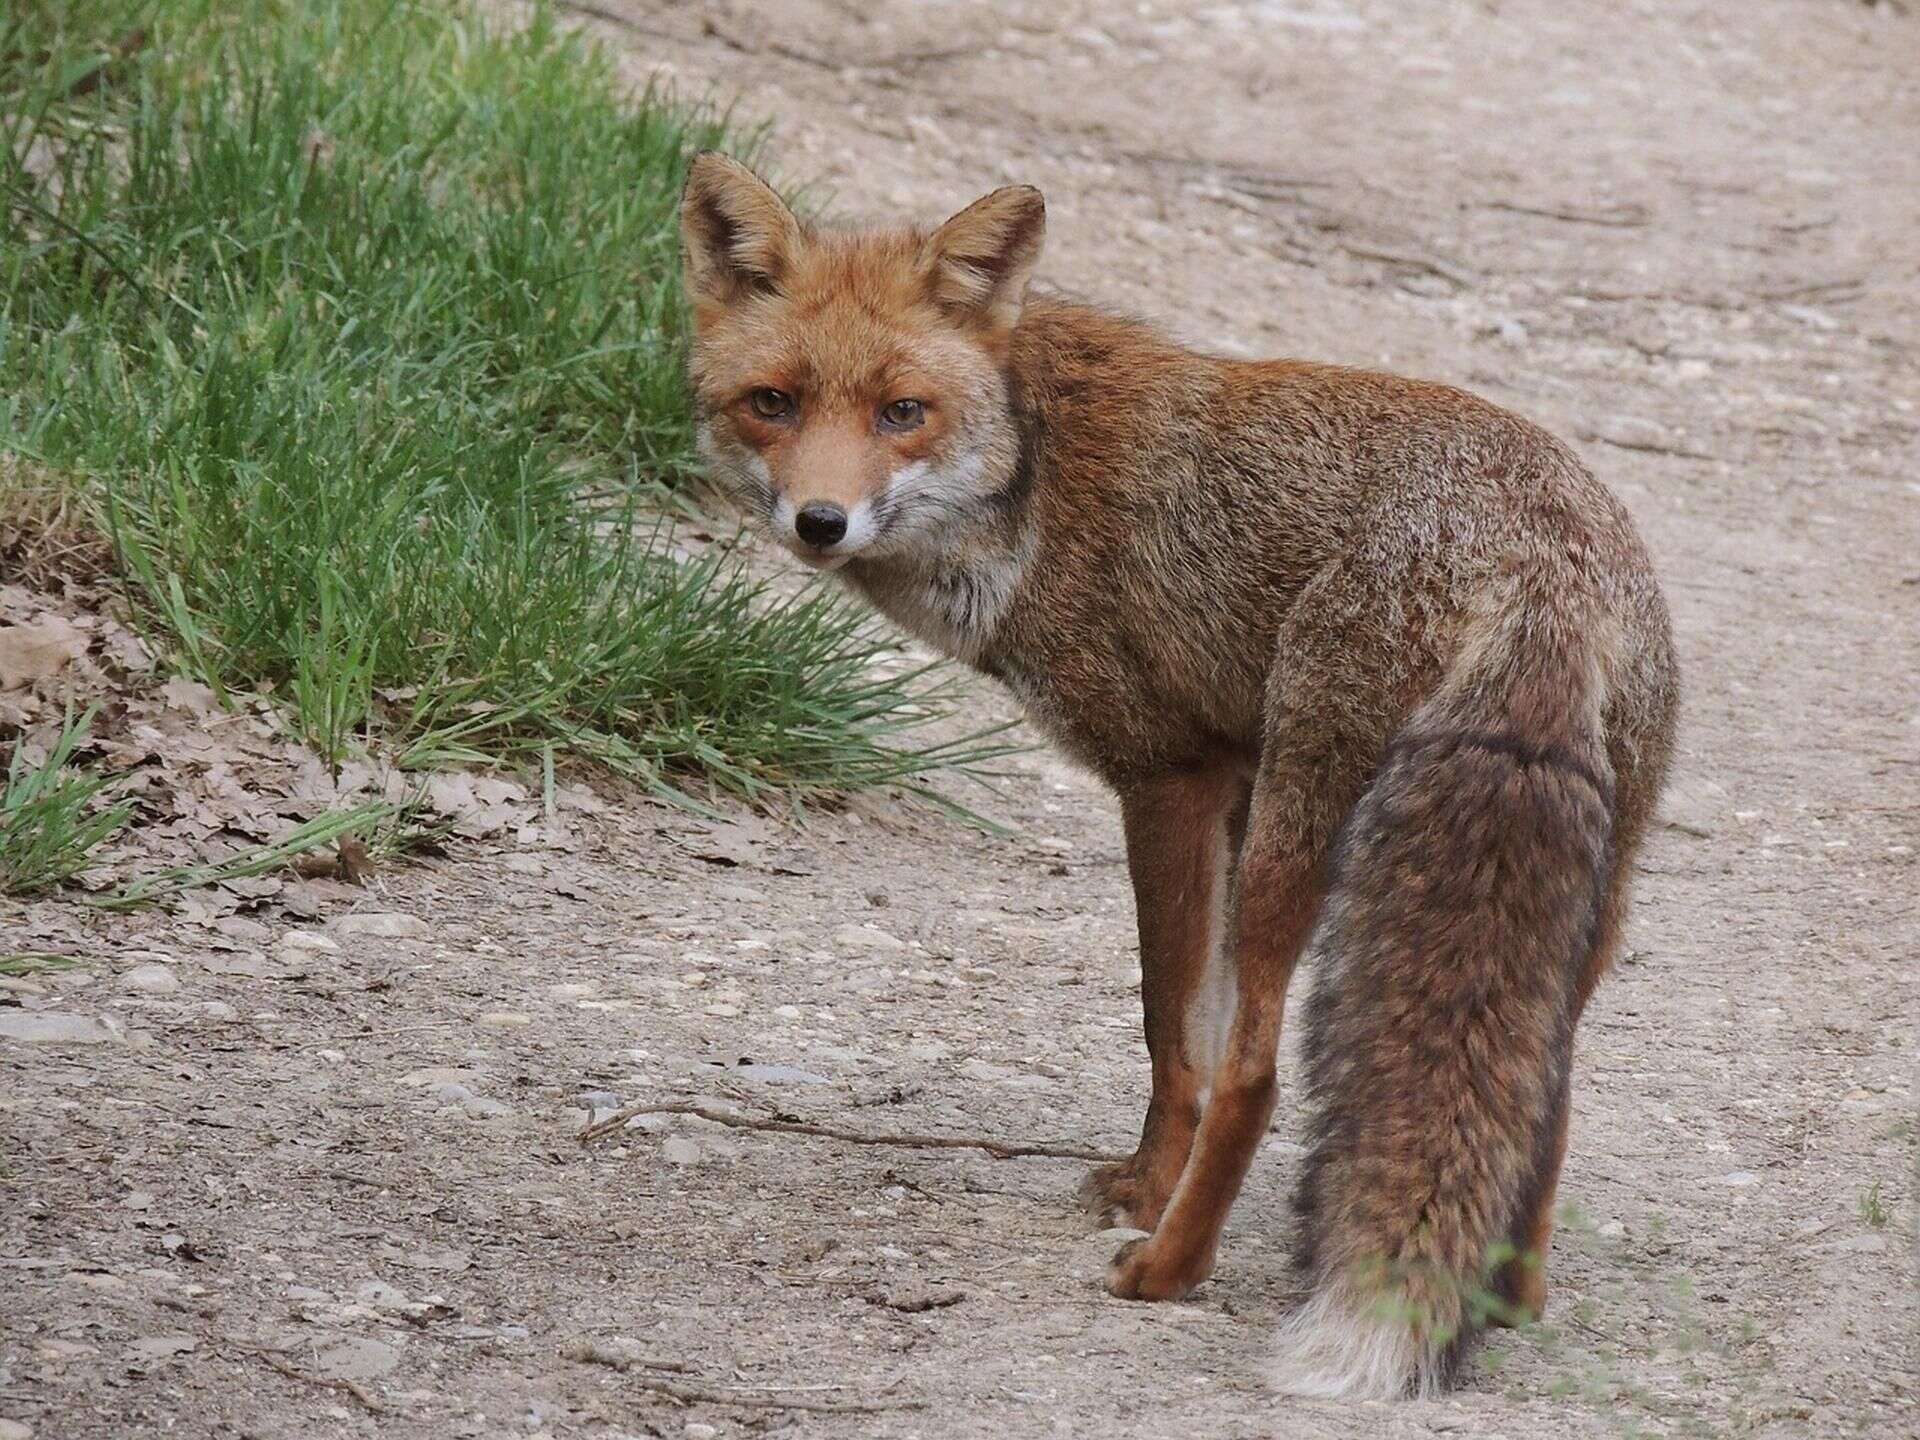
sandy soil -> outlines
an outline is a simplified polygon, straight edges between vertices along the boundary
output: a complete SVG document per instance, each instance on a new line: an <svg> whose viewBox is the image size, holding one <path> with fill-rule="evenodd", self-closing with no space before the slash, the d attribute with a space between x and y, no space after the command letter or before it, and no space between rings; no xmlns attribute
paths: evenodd
<svg viewBox="0 0 1920 1440"><path fill-rule="evenodd" d="M0 1440L28 1436L1328 1436L1905 1435L1920 1433L1915 1337L1914 955L1920 952L1920 250L1920 14L1847 0L974 4L597 2L637 82L658 70L779 119L777 162L850 213L942 213L1010 178L1041 184L1052 215L1046 276L1219 348L1380 365L1463 383L1567 433L1635 509L1671 589L1689 689L1669 820L1647 853L1627 958L1584 1025L1549 1327L1493 1340L1453 1398L1388 1407L1282 1406L1258 1380L1273 1321L1294 1293L1284 1262L1297 1116L1289 1088L1212 1280L1189 1304L1143 1307L1108 1300L1098 1281L1115 1236L1091 1234L1071 1198L1085 1162L763 1132L665 1114L583 1146L574 1137L593 1108L680 1103L873 1134L917 1132L1129 1149L1146 1095L1127 896L1112 806L1084 777L1037 753L986 807L1016 829L997 839L881 803L795 827L751 820L715 828L638 803L570 803L320 905L103 918L57 902L3 915L7 949L77 948L90 963L1 995L0 1019L76 1014L90 1043L0 1039Z"/></svg>

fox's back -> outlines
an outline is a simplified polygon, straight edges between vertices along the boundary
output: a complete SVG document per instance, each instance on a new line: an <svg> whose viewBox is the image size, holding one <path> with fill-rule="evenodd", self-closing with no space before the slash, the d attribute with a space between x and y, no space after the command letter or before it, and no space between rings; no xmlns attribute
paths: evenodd
<svg viewBox="0 0 1920 1440"><path fill-rule="evenodd" d="M1037 297L1027 305L1009 355L1017 405L1039 438L1033 498L1041 546L996 648L1013 683L1070 748L1166 764L1183 748L1257 752L1262 699L1282 624L1309 586L1344 562L1404 576L1394 612L1350 616L1356 632L1389 625L1402 631L1395 671L1379 676L1382 709L1409 709L1444 664L1461 628L1492 596L1502 571L1518 563L1550 564L1647 643L1663 641L1666 621L1646 555L1622 506L1564 446L1541 428L1456 388L1358 369L1288 360L1246 361L1197 355L1139 323Z"/></svg>

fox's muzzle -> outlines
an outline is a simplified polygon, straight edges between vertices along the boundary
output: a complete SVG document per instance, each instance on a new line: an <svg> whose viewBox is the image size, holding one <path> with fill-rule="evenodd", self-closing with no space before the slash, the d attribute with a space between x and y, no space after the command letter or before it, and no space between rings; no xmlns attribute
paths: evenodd
<svg viewBox="0 0 1920 1440"><path fill-rule="evenodd" d="M836 544L846 535L849 525L847 512L838 504L815 501L802 506L795 514L794 531L805 544L823 548Z"/></svg>

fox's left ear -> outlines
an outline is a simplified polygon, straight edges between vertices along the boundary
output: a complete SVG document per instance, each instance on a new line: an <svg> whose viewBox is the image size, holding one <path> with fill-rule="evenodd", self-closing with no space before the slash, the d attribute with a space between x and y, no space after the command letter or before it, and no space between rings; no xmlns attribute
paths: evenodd
<svg viewBox="0 0 1920 1440"><path fill-rule="evenodd" d="M1045 204L1040 190L1024 185L1003 188L986 195L946 221L927 241L935 297L950 310L973 318L993 331L1010 330L1018 320L1027 284L1042 249L1045 230Z"/></svg>

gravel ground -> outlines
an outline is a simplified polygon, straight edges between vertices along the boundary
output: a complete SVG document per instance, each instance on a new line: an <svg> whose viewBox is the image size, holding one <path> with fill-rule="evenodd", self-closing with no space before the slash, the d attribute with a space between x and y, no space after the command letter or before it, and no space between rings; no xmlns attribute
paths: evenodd
<svg viewBox="0 0 1920 1440"><path fill-rule="evenodd" d="M1220 349L1381 365L1462 383L1566 433L1635 509L1671 590L1689 690L1668 821L1647 849L1627 957L1584 1024L1548 1327L1494 1339L1450 1399L1353 1410L1276 1402L1258 1380L1274 1319L1295 1293L1284 1263L1298 1115L1288 1087L1212 1280L1187 1304L1144 1307L1108 1300L1099 1279L1117 1236L1093 1233L1072 1202L1085 1162L741 1127L777 1116L861 1137L928 1133L1116 1152L1130 1148L1146 1094L1127 892L1113 807L1086 778L1037 752L985 806L1014 830L995 838L883 802L794 825L742 816L718 827L607 792L501 812L485 837L370 883L113 918L54 901L0 914L8 949L65 948L89 959L0 995L0 1439L130 1436L1334 1436L1915 1435L1914 963L1920 939L1920 363L1920 16L1895 3L1445 3L707 4L602 0L579 19L625 52L636 84L659 72L779 120L777 161L848 213L941 215L1010 178L1041 184L1052 216L1046 276ZM580 1144L586 1120L631 1105L678 1107ZM969 719L1009 713L983 686Z"/></svg>

